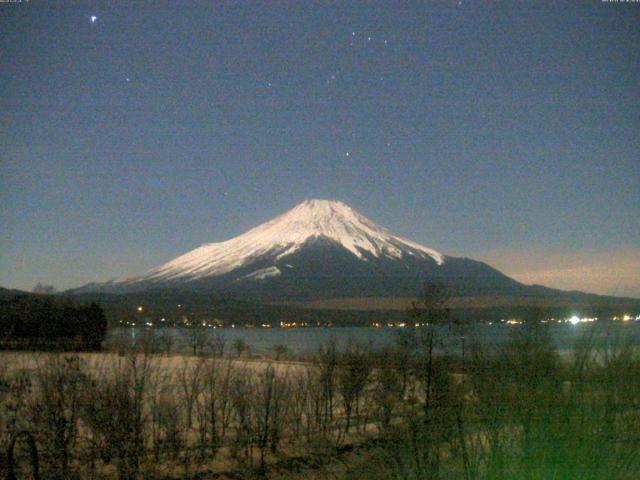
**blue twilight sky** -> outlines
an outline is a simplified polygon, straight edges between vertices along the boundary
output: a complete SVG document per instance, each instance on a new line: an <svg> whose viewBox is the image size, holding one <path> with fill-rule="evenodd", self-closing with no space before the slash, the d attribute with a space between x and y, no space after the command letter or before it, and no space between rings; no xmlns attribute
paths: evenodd
<svg viewBox="0 0 640 480"><path fill-rule="evenodd" d="M640 3L504 1L356 2L271 1L267 2L49 2L0 3L0 286L31 289L37 281L63 288L146 270L206 242L226 240L310 198L339 199L395 232L445 253L484 260L523 281L618 295L640 296Z"/></svg>

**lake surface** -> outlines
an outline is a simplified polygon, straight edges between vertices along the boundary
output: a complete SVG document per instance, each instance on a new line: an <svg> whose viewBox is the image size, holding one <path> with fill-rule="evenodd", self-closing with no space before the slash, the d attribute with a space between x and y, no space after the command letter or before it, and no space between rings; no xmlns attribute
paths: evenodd
<svg viewBox="0 0 640 480"><path fill-rule="evenodd" d="M116 340L133 344L146 335L150 335L158 339L164 336L169 337L172 343L172 351L189 353L197 336L203 346L224 339L226 352L230 352L236 340L241 339L249 346L252 354L260 355L272 353L277 345L285 345L289 353L306 354L314 352L334 339L339 349L344 348L349 341L372 345L374 349L380 349L395 344L402 329L391 328L345 327L341 328L264 328L184 329L172 328L149 330L134 328L118 328L110 331L107 342ZM592 337L601 345L612 345L628 342L640 346L640 322L616 323L602 323L584 324L549 324L550 334L556 346L561 352L570 348L577 342ZM514 331L522 327L518 325L495 324L466 327L464 331L441 328L442 348L450 353L455 354L461 351L463 346L468 347L477 342L486 345L497 346L507 341Z"/></svg>

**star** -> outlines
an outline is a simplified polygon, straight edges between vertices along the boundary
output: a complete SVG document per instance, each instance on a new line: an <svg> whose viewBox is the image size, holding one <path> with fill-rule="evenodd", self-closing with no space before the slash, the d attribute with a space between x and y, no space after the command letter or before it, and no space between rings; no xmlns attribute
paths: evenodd
<svg viewBox="0 0 640 480"><path fill-rule="evenodd" d="M346 152L345 156L348 157L350 156L350 152Z"/></svg>
<svg viewBox="0 0 640 480"><path fill-rule="evenodd" d="M126 77L126 82L130 82L130 77Z"/></svg>
<svg viewBox="0 0 640 480"><path fill-rule="evenodd" d="M92 24L96 22L98 18L98 17L94 15L93 14L90 18Z"/></svg>
<svg viewBox="0 0 640 480"><path fill-rule="evenodd" d="M369 43L372 39L373 38L369 36L368 38L367 36L367 40Z"/></svg>

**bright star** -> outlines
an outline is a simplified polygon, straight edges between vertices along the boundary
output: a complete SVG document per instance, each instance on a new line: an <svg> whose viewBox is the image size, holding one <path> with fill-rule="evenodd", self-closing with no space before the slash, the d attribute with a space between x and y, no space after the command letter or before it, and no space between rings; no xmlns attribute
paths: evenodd
<svg viewBox="0 0 640 480"><path fill-rule="evenodd" d="M95 23L98 17L96 16L92 16L90 17L91 23Z"/></svg>
<svg viewBox="0 0 640 480"><path fill-rule="evenodd" d="M346 156L349 157L350 156L350 152L346 152Z"/></svg>

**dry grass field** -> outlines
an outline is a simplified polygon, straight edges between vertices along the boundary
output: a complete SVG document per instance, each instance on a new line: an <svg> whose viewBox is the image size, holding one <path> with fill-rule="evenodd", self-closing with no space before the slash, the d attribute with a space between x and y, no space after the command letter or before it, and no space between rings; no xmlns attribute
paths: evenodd
<svg viewBox="0 0 640 480"><path fill-rule="evenodd" d="M554 349L545 325L535 323L516 328L508 344L497 347L471 346L465 363L433 353L441 339L436 328L415 329L400 337L396 345L377 352L355 341L340 351L328 343L305 363L243 356L171 355L157 353L148 345L101 353L47 353L5 352L0 354L0 470L6 478L33 478L34 468L42 478L74 479L341 478L387 478L516 479L558 478L631 479L640 476L640 435L640 357L635 346L622 342L603 350L593 338L584 338L564 358Z"/></svg>

